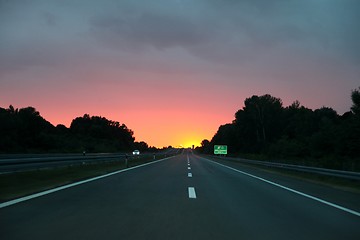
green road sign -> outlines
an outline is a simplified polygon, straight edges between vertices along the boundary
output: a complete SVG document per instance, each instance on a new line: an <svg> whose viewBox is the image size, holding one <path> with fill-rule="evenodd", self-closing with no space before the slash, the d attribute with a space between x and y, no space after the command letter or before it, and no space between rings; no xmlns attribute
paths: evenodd
<svg viewBox="0 0 360 240"><path fill-rule="evenodd" d="M214 154L227 154L227 145L215 145L214 148Z"/></svg>

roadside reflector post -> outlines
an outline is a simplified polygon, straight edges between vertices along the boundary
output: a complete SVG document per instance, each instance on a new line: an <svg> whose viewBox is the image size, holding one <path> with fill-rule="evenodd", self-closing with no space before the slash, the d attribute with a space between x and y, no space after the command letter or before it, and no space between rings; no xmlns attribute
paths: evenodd
<svg viewBox="0 0 360 240"><path fill-rule="evenodd" d="M125 160L125 167L128 168L128 155L126 153Z"/></svg>
<svg viewBox="0 0 360 240"><path fill-rule="evenodd" d="M154 152L153 156L153 160L157 159L156 158L156 154Z"/></svg>

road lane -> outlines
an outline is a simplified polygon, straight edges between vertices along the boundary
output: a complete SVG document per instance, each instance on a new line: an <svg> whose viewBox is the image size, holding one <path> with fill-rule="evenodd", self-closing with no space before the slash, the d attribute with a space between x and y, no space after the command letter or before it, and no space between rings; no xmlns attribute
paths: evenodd
<svg viewBox="0 0 360 240"><path fill-rule="evenodd" d="M238 223L232 227L238 230L238 234L246 239L358 239L360 235L360 218L356 216L293 193L280 188L220 166L211 162L205 161L198 157L192 157L193 179L198 181L193 184L197 187L198 202L204 200L204 204L208 205L207 209L213 209L215 215L219 217L226 216L225 222L218 222L218 230L224 232L228 228L222 225ZM235 233L230 238L235 237ZM220 230L222 226L224 229Z"/></svg>
<svg viewBox="0 0 360 240"><path fill-rule="evenodd" d="M266 179L243 171L223 164L212 161L212 163L216 163L218 165L247 176L256 179L274 186L285 190L302 196L307 198L321 203L338 209L342 211L344 211L354 215L358 217L360 217L360 212L338 205L322 199L305 193L285 186ZM202 158L206 161L208 159Z"/></svg>
<svg viewBox="0 0 360 240"><path fill-rule="evenodd" d="M360 235L360 218L300 196L201 159L191 154L186 153L171 159L118 174L7 207L0 210L0 239L6 239L357 239ZM196 198L189 198L189 187L193 187L196 193ZM189 160L191 169L187 169ZM188 173L192 173L192 178L188 177Z"/></svg>
<svg viewBox="0 0 360 240"><path fill-rule="evenodd" d="M272 168L260 168L256 166L251 165L243 164L236 162L223 160L219 161L214 158L212 159L216 162L254 175L268 180L273 180L277 183L282 185L302 192L319 198L327 200L331 202L345 207L360 212L360 192L350 191L346 188L340 188L342 187L328 185L314 182L311 179L308 181L298 177L291 177L285 173L285 175L278 172ZM206 159L211 159L211 157L207 156Z"/></svg>

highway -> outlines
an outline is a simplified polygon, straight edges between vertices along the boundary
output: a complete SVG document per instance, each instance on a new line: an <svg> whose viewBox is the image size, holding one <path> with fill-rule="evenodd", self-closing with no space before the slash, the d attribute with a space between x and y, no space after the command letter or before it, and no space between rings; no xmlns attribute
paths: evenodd
<svg viewBox="0 0 360 240"><path fill-rule="evenodd" d="M360 194L353 193L283 176L234 163L229 166L224 166L225 162L213 162L185 151L182 154L139 167L134 168L38 197L7 206L0 204L0 239L135 239L299 239L348 239L360 239Z"/></svg>

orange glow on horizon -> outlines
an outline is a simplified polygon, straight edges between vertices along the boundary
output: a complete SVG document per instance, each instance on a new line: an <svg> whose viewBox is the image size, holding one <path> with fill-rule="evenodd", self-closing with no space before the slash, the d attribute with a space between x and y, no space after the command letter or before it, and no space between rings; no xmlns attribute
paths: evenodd
<svg viewBox="0 0 360 240"><path fill-rule="evenodd" d="M201 140L193 140L185 141L186 143L182 146L185 148L191 148L194 144L194 147L198 147L202 145L200 144L203 139Z"/></svg>
<svg viewBox="0 0 360 240"><path fill-rule="evenodd" d="M219 116L216 117L203 112L203 113L190 110L187 112L179 110L170 110L166 111L160 110L145 110L129 111L122 113L115 113L112 111L100 111L72 112L68 112L65 114L61 114L52 111L50 112L45 109L37 109L43 117L54 125L62 124L70 128L71 121L77 117L82 117L85 113L91 116L101 116L113 121L119 121L120 123L125 125L134 132L135 141L145 141L149 146L153 146L159 148L170 146L178 148L179 147L188 148L201 146L201 141L205 139L211 140L220 125L227 122L225 117L220 118ZM171 116L171 118L166 117Z"/></svg>

